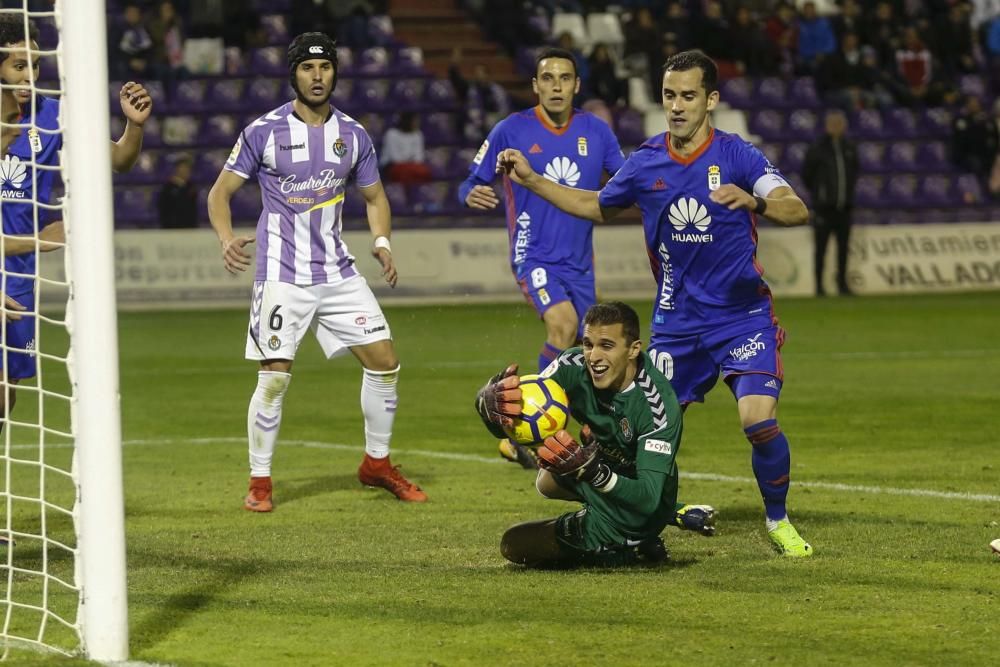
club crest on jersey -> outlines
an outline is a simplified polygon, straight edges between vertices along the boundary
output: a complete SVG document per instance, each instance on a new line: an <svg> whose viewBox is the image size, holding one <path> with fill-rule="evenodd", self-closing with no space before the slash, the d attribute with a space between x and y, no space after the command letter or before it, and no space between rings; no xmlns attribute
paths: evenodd
<svg viewBox="0 0 1000 667"><path fill-rule="evenodd" d="M37 128L29 128L28 133L29 145L34 153L40 153L43 148L41 139Z"/></svg>
<svg viewBox="0 0 1000 667"><path fill-rule="evenodd" d="M582 136L578 138L578 154L581 156L586 157L588 154L587 138Z"/></svg>
<svg viewBox="0 0 1000 667"><path fill-rule="evenodd" d="M338 157L344 157L347 151L347 147L342 137L338 137L335 141L332 148L334 154Z"/></svg>
<svg viewBox="0 0 1000 667"><path fill-rule="evenodd" d="M623 436L626 441L631 441L633 435L630 424L627 418L623 417L619 423L620 428Z"/></svg>
<svg viewBox="0 0 1000 667"><path fill-rule="evenodd" d="M716 191L721 185L721 171L719 165L711 165L708 169L708 187L710 191Z"/></svg>
<svg viewBox="0 0 1000 667"><path fill-rule="evenodd" d="M277 351L281 346L280 340L277 335L272 335L268 341L268 347L273 351Z"/></svg>

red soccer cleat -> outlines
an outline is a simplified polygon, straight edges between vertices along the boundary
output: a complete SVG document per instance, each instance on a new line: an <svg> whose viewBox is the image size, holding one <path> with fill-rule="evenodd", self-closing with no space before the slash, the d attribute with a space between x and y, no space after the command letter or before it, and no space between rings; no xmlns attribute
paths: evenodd
<svg viewBox="0 0 1000 667"><path fill-rule="evenodd" d="M399 471L400 466L392 466L389 457L378 459L373 458L366 454L362 463L358 470L358 477L361 483L368 486L384 488L394 495L400 500L408 502L423 502L427 501L427 495L416 485L407 480Z"/></svg>
<svg viewBox="0 0 1000 667"><path fill-rule="evenodd" d="M255 512L269 512L273 510L272 495L272 485L271 476L265 477L251 477L250 480L248 493L244 501L244 509Z"/></svg>

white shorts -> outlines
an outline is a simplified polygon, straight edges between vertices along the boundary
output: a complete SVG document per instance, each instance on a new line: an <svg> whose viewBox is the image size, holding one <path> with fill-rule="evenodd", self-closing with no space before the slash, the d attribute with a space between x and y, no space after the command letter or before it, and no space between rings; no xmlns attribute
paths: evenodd
<svg viewBox="0 0 1000 667"><path fill-rule="evenodd" d="M302 286L276 281L255 281L251 300L250 319L246 348L246 358L252 360L293 359L308 327L312 329L328 359L346 353L350 347L363 345L391 338L391 333L383 312L364 277L357 275L339 283Z"/></svg>

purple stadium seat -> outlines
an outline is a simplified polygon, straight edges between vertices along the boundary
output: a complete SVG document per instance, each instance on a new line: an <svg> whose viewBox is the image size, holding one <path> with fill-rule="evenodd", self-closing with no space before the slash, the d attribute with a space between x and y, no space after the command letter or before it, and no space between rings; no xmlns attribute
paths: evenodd
<svg viewBox="0 0 1000 667"><path fill-rule="evenodd" d="M388 94L393 108L398 111L415 111L421 109L423 105L422 101L425 85L424 79L398 79L392 85Z"/></svg>
<svg viewBox="0 0 1000 667"><path fill-rule="evenodd" d="M285 16L281 14L266 14L261 17L261 26L264 30L269 45L282 46L287 46L290 40L288 28Z"/></svg>
<svg viewBox="0 0 1000 667"><path fill-rule="evenodd" d="M956 196L963 203L967 205L982 204L985 200L981 183L975 175L971 174L963 174L957 177L955 186Z"/></svg>
<svg viewBox="0 0 1000 667"><path fill-rule="evenodd" d="M821 107L822 105L815 88L814 79L811 77L799 77L792 81L788 89L788 96L790 104L794 107L815 109Z"/></svg>
<svg viewBox="0 0 1000 667"><path fill-rule="evenodd" d="M521 46L517 48L515 56L515 66L518 71L524 73L534 73L536 69L535 64L537 56L542 50L538 47L531 47ZM541 34L549 34L548 30Z"/></svg>
<svg viewBox="0 0 1000 667"><path fill-rule="evenodd" d="M788 95L788 88L784 80L776 77L767 77L760 80L754 95L754 100L755 104L765 108L786 108L791 104Z"/></svg>
<svg viewBox="0 0 1000 667"><path fill-rule="evenodd" d="M799 172L802 168L809 145L806 141L787 144L783 152L783 160L781 164L781 168L783 172Z"/></svg>
<svg viewBox="0 0 1000 667"><path fill-rule="evenodd" d="M229 150L211 150L199 153L195 161L192 172L192 181L204 183L210 183L215 181L229 156Z"/></svg>
<svg viewBox="0 0 1000 667"><path fill-rule="evenodd" d="M359 80L355 83L351 102L354 108L369 111L379 111L392 109L395 105L394 101L388 98L389 82L384 79L373 79L371 80Z"/></svg>
<svg viewBox="0 0 1000 667"><path fill-rule="evenodd" d="M395 69L401 73L413 75L424 73L423 60L423 51L418 47L403 47L398 50L395 62Z"/></svg>
<svg viewBox="0 0 1000 667"><path fill-rule="evenodd" d="M817 136L819 129L819 120L816 113L812 111L803 109L799 109L792 112L789 116L787 128L787 132L790 137L805 140L811 140Z"/></svg>
<svg viewBox="0 0 1000 667"><path fill-rule="evenodd" d="M244 221L255 220L259 217L262 207L261 203L259 186L255 183L249 183L235 192L231 200L232 217L235 219Z"/></svg>
<svg viewBox="0 0 1000 667"><path fill-rule="evenodd" d="M753 96L753 87L751 79L743 77L726 80L722 84L720 90L720 100L737 109L748 109L754 107Z"/></svg>
<svg viewBox="0 0 1000 667"><path fill-rule="evenodd" d="M457 99L455 91L450 81L442 79L435 79L427 84L425 90L425 101L431 109L440 110L448 110L456 108L457 104Z"/></svg>
<svg viewBox="0 0 1000 667"><path fill-rule="evenodd" d="M924 170L932 170L939 171L948 170L953 168L949 160L947 147L944 141L929 141L921 144L919 150L919 160L924 166Z"/></svg>
<svg viewBox="0 0 1000 667"><path fill-rule="evenodd" d="M161 174L159 166L160 156L158 152L152 151L142 151L131 170L113 175L115 184L129 185L134 184L155 184L160 182L161 178Z"/></svg>
<svg viewBox="0 0 1000 667"><path fill-rule="evenodd" d="M178 83L171 103L172 110L177 113L194 113L202 111L206 109L206 91L207 85L204 80L191 79L189 80L184 80ZM217 108L213 99L211 104L211 108Z"/></svg>
<svg viewBox="0 0 1000 667"><path fill-rule="evenodd" d="M951 129L952 115L950 110L943 108L933 108L925 110L923 117L923 126L925 133L925 138L934 138L947 139L951 134Z"/></svg>
<svg viewBox="0 0 1000 667"><path fill-rule="evenodd" d="M776 141L784 138L785 118L784 114L779 111L770 109L753 112L751 115L749 125L752 132L759 135L766 141Z"/></svg>
<svg viewBox="0 0 1000 667"><path fill-rule="evenodd" d="M220 114L208 116L202 125L199 134L199 145L206 147L221 147L234 145L242 127L238 125L236 117L232 115Z"/></svg>
<svg viewBox="0 0 1000 667"><path fill-rule="evenodd" d="M646 140L643 115L639 112L630 108L622 109L616 116L615 121L615 128L617 136L620 142L624 144L635 145L640 145Z"/></svg>
<svg viewBox="0 0 1000 667"><path fill-rule="evenodd" d="M243 103L244 109L254 109L263 112L274 108L282 104L288 97L286 91L287 79L277 79L260 78L251 80L245 89Z"/></svg>
<svg viewBox="0 0 1000 667"><path fill-rule="evenodd" d="M918 181L916 177L909 175L895 175L890 177L884 189L883 195L884 205L890 207L910 207L919 204L916 198L918 189Z"/></svg>
<svg viewBox="0 0 1000 667"><path fill-rule="evenodd" d="M156 224L158 214L156 203L156 186L138 186L134 187L117 188L114 195L115 203L115 222L121 221L134 227L150 227Z"/></svg>
<svg viewBox="0 0 1000 667"><path fill-rule="evenodd" d="M460 143L452 114L441 112L435 112L425 116L422 122L422 129L424 133L427 146L448 145Z"/></svg>
<svg viewBox="0 0 1000 667"><path fill-rule="evenodd" d="M880 112L876 109L863 109L858 112L850 125L854 129L854 133L857 137L865 139L882 139L885 135L882 116Z"/></svg>
<svg viewBox="0 0 1000 667"><path fill-rule="evenodd" d="M926 176L921 180L920 187L920 192L921 204L925 204L933 206L941 206L952 203L952 180L948 175L935 174Z"/></svg>
<svg viewBox="0 0 1000 667"><path fill-rule="evenodd" d="M966 74L961 77L959 83L959 89L961 93L977 97L984 101L988 96L988 92L986 83L981 75L973 74Z"/></svg>
<svg viewBox="0 0 1000 667"><path fill-rule="evenodd" d="M450 192L450 184L446 182L433 182L419 185L412 191L412 208L414 213L420 213L441 214L455 207L449 199Z"/></svg>
<svg viewBox="0 0 1000 667"><path fill-rule="evenodd" d="M355 67L354 59L354 55L350 48L341 46L337 46L338 70L338 76L341 78L353 76Z"/></svg>
<svg viewBox="0 0 1000 667"><path fill-rule="evenodd" d="M250 73L255 76L272 76L287 75L288 71L287 60L284 48L273 46L254 49L251 53L249 67Z"/></svg>
<svg viewBox="0 0 1000 667"><path fill-rule="evenodd" d="M859 177L855 190L855 204L860 207L879 207L882 202L881 193L884 185L883 178L879 176L865 174Z"/></svg>
<svg viewBox="0 0 1000 667"><path fill-rule="evenodd" d="M163 118L162 133L163 143L168 146L190 146L197 142L201 124L200 117L188 115L176 115Z"/></svg>
<svg viewBox="0 0 1000 667"><path fill-rule="evenodd" d="M786 169L786 168L783 162L784 144L778 143L763 143L758 146L759 148L773 165L778 165L781 169Z"/></svg>
<svg viewBox="0 0 1000 667"><path fill-rule="evenodd" d="M921 137L920 122L915 112L909 109L901 108L894 108L887 111L884 118L884 125L886 132L892 136L908 139L915 139Z"/></svg>
<svg viewBox="0 0 1000 667"><path fill-rule="evenodd" d="M886 163L889 170L895 172L907 172L920 171L924 170L918 159L918 152L917 145L912 142L900 141L898 142L892 142L889 147Z"/></svg>
<svg viewBox="0 0 1000 667"><path fill-rule="evenodd" d="M214 111L225 112L231 112L248 111L242 101L246 82L242 79L236 78L234 79L222 79L212 82L208 87L206 95L206 107Z"/></svg>
<svg viewBox="0 0 1000 667"><path fill-rule="evenodd" d="M886 144L879 142L863 141L858 143L858 155L860 170L863 172L881 172L886 170L885 162L886 148Z"/></svg>
<svg viewBox="0 0 1000 667"><path fill-rule="evenodd" d="M332 98L334 106L340 108L349 103L353 96L355 79L347 79L339 78L336 85Z"/></svg>
<svg viewBox="0 0 1000 667"><path fill-rule="evenodd" d="M360 74L367 76L387 76L389 69L389 58L387 50L382 47L373 47L364 50L360 56L357 69Z"/></svg>
<svg viewBox="0 0 1000 667"><path fill-rule="evenodd" d="M446 179L452 176L451 168L452 150L446 147L439 147L426 150L426 161L431 171L433 178L438 179Z"/></svg>
<svg viewBox="0 0 1000 667"><path fill-rule="evenodd" d="M384 47L394 45L394 31L391 17L387 15L374 15L368 21L368 30L369 36L375 44Z"/></svg>
<svg viewBox="0 0 1000 667"><path fill-rule="evenodd" d="M455 178L463 180L468 176L469 169L478 150L478 148L462 148L454 152L453 150L450 165L450 170Z"/></svg>
<svg viewBox="0 0 1000 667"><path fill-rule="evenodd" d="M389 182L384 184L385 192L390 204L391 209L394 215L401 215L408 214L410 209L407 198L406 189L402 184Z"/></svg>
<svg viewBox="0 0 1000 667"><path fill-rule="evenodd" d="M358 116L357 114L355 117L362 125L376 144L380 146L382 137L387 127L387 117L373 113L365 113Z"/></svg>

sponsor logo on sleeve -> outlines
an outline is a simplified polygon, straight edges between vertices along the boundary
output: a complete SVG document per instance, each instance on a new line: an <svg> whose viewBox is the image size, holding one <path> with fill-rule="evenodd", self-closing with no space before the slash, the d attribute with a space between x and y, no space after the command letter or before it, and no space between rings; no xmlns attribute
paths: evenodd
<svg viewBox="0 0 1000 667"><path fill-rule="evenodd" d="M489 149L489 141L488 139L483 142L480 148L473 160L474 164L479 165L485 157Z"/></svg>
<svg viewBox="0 0 1000 667"><path fill-rule="evenodd" d="M647 451L668 455L672 455L672 445L670 442L653 439L647 439L643 448Z"/></svg>
<svg viewBox="0 0 1000 667"><path fill-rule="evenodd" d="M230 166L235 165L237 159L241 151L242 145L242 136L237 139L237 140L227 160L227 162Z"/></svg>

